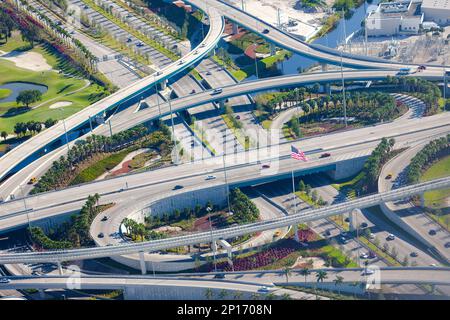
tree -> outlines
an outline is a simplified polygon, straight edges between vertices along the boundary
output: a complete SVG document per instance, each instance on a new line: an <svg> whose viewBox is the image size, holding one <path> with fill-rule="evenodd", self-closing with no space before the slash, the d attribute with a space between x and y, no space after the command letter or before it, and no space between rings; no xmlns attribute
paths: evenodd
<svg viewBox="0 0 450 320"><path fill-rule="evenodd" d="M305 188L305 192L308 196L309 194L310 196L312 188L311 187L308 183Z"/></svg>
<svg viewBox="0 0 450 320"><path fill-rule="evenodd" d="M338 293L339 295L340 293L340 289L338 287L341 285L342 285L344 279L343 277L338 275L334 281L335 286L338 288Z"/></svg>
<svg viewBox="0 0 450 320"><path fill-rule="evenodd" d="M306 187L304 182L305 181L301 180L299 182L299 190L300 192L304 192Z"/></svg>
<svg viewBox="0 0 450 320"><path fill-rule="evenodd" d="M8 135L6 131L2 131L1 134L0 134L3 139L6 140L6 139Z"/></svg>
<svg viewBox="0 0 450 320"><path fill-rule="evenodd" d="M283 274L284 274L286 278L286 282L288 285L289 281L289 277L292 275L291 268L289 267L285 267L283 270Z"/></svg>
<svg viewBox="0 0 450 320"><path fill-rule="evenodd" d="M224 289L222 289L219 293L218 298L222 300L223 300L228 296L228 292Z"/></svg>
<svg viewBox="0 0 450 320"><path fill-rule="evenodd" d="M42 93L38 90L25 90L20 92L16 98L16 103L18 104L22 103L26 105L27 109L29 106L29 104L39 101L42 99Z"/></svg>
<svg viewBox="0 0 450 320"><path fill-rule="evenodd" d="M300 273L303 277L304 275L304 280L305 284L307 280L307 276L311 274L311 270L310 272L309 268L305 267L300 271Z"/></svg>
<svg viewBox="0 0 450 320"><path fill-rule="evenodd" d="M312 201L315 203L318 201L318 194L317 190L313 190L311 196Z"/></svg>
<svg viewBox="0 0 450 320"><path fill-rule="evenodd" d="M286 293L284 293L281 295L281 299L284 300L290 300L292 299L290 294Z"/></svg>
<svg viewBox="0 0 450 320"><path fill-rule="evenodd" d="M322 270L318 270L316 274L316 278L317 282L323 282L323 280L327 279L328 276L326 271Z"/></svg>
<svg viewBox="0 0 450 320"><path fill-rule="evenodd" d="M214 294L212 289L211 288L207 288L205 291L205 298L209 300L211 300Z"/></svg>

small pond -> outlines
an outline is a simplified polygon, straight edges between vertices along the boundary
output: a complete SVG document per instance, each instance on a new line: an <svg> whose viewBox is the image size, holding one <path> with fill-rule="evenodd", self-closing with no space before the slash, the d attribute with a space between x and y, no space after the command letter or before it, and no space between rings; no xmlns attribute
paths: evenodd
<svg viewBox="0 0 450 320"><path fill-rule="evenodd" d="M0 85L0 89L8 89L12 91L12 93L7 97L3 99L0 99L0 103L7 102L15 102L17 97L21 91L28 90L38 90L42 93L43 93L47 92L48 88L47 86L33 83L25 82L11 82L3 85Z"/></svg>

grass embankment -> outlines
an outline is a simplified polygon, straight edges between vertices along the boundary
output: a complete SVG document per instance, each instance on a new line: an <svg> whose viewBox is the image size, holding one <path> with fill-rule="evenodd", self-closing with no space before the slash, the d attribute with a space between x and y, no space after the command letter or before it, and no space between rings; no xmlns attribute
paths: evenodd
<svg viewBox="0 0 450 320"><path fill-rule="evenodd" d="M450 189L438 189L440 190L429 191L424 194L425 207L432 209L433 211L430 215L433 219L437 221L440 225L449 230L450 220L450 212L449 207L450 199ZM424 172L419 180L422 182L449 176L450 174L450 156L446 156L440 160L435 163Z"/></svg>
<svg viewBox="0 0 450 320"><path fill-rule="evenodd" d="M0 100L3 99L4 99L11 95L12 91L12 90L4 88L0 88Z"/></svg>
<svg viewBox="0 0 450 320"><path fill-rule="evenodd" d="M97 162L96 163L80 172L72 181L69 185L76 185L82 183L88 182L94 180L107 171L112 169L120 163L131 150L125 149L117 153L112 154Z"/></svg>
<svg viewBox="0 0 450 320"><path fill-rule="evenodd" d="M28 82L47 86L48 90L42 96L42 100L36 103L30 105L30 107L41 105L40 107L19 114L6 117L2 117L9 109L19 107L15 102L6 102L0 103L0 127L9 133L13 132L14 125L19 122L38 121L44 122L47 118L60 119L65 118L77 112L100 99L105 95L104 89L96 84L91 84L83 90L71 94L71 92L81 89L86 85L86 80L65 76L64 74L53 71L43 71L37 72L17 67L13 62L2 59L0 59L0 85L11 82ZM61 70L67 74L81 76L77 70L61 56L54 52L49 46L39 45L31 49L27 43L21 40L20 34L14 33L12 38L5 44L0 44L0 50L7 52L16 50L21 51L25 50L40 53L51 67L56 70ZM72 102L72 104L63 108L54 109L50 109L49 106L60 101L65 101Z"/></svg>

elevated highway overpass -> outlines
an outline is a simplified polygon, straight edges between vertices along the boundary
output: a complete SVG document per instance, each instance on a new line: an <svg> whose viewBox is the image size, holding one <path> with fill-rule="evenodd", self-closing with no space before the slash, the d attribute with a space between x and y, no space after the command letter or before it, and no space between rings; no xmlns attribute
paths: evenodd
<svg viewBox="0 0 450 320"><path fill-rule="evenodd" d="M81 275L76 284L73 276L40 276L8 277L10 283L0 284L0 289L36 289L40 290L51 289L67 289L69 285L75 285L79 283L79 290L124 290L125 299L139 298L133 294L133 289L155 288L166 289L165 294L173 299L204 299L206 288L213 289L217 293L219 289L234 292L239 291L245 293L257 293L261 286L268 286L271 292L277 295L284 293L290 293L292 298L296 291L287 291L276 286L289 284L291 286L311 284L315 279L314 274L320 270L325 271L328 276L322 284L332 284L337 275L343 277L343 284L366 283L367 277L361 273L365 270L361 268L350 268L348 269L324 269L310 270L312 273L306 283L300 269L292 269L287 284L283 271L275 270L239 272L227 272L224 280L213 280L214 273L204 274L199 273L185 274L177 274L153 277L149 276L87 275ZM380 285L393 284L399 285L404 284L450 285L450 268L422 267L388 268L380 268ZM171 288L181 292L180 296L167 290ZM158 298L157 291L150 291L146 294L152 293L154 298ZM304 296L314 298L314 295L300 294Z"/></svg>
<svg viewBox="0 0 450 320"><path fill-rule="evenodd" d="M286 216L254 223L182 236L144 242L124 244L123 245L66 250L26 253L10 253L0 254L0 264L31 263L40 263L47 262L60 263L64 261L68 261L99 258L116 256L139 252L152 252L170 248L201 243L206 243L223 239L227 239L261 231L279 228L324 218L349 212L357 208L361 209L404 198L417 194L436 189L444 189L450 187L450 177L446 177L377 194L367 196L345 202Z"/></svg>
<svg viewBox="0 0 450 320"><path fill-rule="evenodd" d="M448 133L450 126L450 114L446 113L420 119L412 119L398 123L389 123L296 141L293 143L306 152L310 160L306 162L295 161L290 158L291 141L235 154L212 158L157 170L123 176L111 179L97 181L56 191L25 197L26 210L22 198L0 204L0 230L4 231L25 225L29 217L32 222L66 213L78 211L89 194L100 193L102 203L112 202L132 205L139 199L163 194L167 196L198 188L206 188L212 186L224 185L223 160L226 164L228 181L232 186L240 186L266 182L288 177L292 170L298 175L335 170L352 159L365 158L384 136L396 138L396 147L407 147L417 142L430 140ZM217 179L205 182L205 176L215 174ZM186 188L179 190L171 190L175 184L182 184ZM261 162L271 163L271 168L262 170ZM321 153L327 151L333 155L328 158L320 158ZM351 175L356 168L348 167L347 174ZM386 135L387 130L391 133Z"/></svg>

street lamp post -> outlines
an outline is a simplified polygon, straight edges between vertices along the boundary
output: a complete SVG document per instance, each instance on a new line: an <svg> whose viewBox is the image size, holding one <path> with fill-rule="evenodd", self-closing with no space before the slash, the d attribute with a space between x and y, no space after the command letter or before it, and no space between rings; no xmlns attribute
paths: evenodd
<svg viewBox="0 0 450 320"><path fill-rule="evenodd" d="M24 196L23 186L21 185L19 185L19 187L21 191L22 199L23 199L24 207L27 217L28 226L29 230L31 230L31 226L29 214L28 209L26 203L25 194Z"/></svg>
<svg viewBox="0 0 450 320"><path fill-rule="evenodd" d="M174 146L175 156L175 164L178 164L179 162L178 154L178 150L175 135L174 126L173 115L171 105L170 93L168 99L170 114L172 130L172 137Z"/></svg>
<svg viewBox="0 0 450 320"><path fill-rule="evenodd" d="M211 245L213 250L214 271L217 272L216 254L216 245L213 238L213 234L211 218L211 214L212 208L208 207L206 209L208 213L208 217L210 228L211 241Z"/></svg>
<svg viewBox="0 0 450 320"><path fill-rule="evenodd" d="M64 116L62 114L63 118L62 119L64 131L65 133L66 143L68 153L70 151L69 144L67 129L66 128ZM61 113L61 115L63 110L62 108L60 109Z"/></svg>
<svg viewBox="0 0 450 320"><path fill-rule="evenodd" d="M228 208L228 212L231 212L230 200L229 191L229 187L227 177L226 164L225 160L226 150L226 136L224 133L223 138L224 149L222 157L223 163L224 176L226 187L227 202Z"/></svg>

